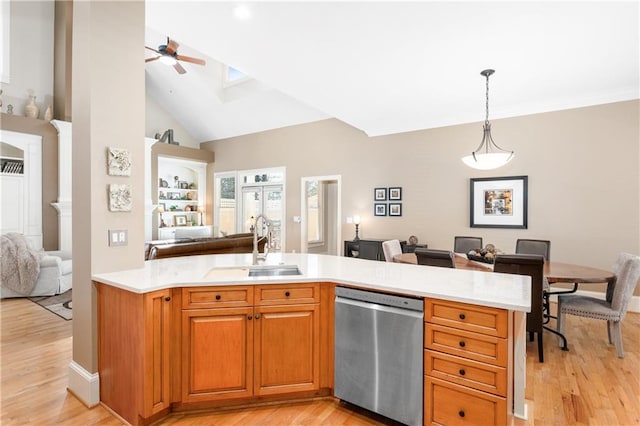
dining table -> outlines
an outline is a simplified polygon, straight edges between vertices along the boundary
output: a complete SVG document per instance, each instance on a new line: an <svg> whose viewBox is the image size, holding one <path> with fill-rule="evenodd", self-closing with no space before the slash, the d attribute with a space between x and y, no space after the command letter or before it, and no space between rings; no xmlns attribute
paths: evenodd
<svg viewBox="0 0 640 426"><path fill-rule="evenodd" d="M613 272L607 270L574 264L552 261L545 261L543 274L549 284L564 283L570 283L574 285L573 293L577 290L578 284L610 283L615 282L616 276ZM468 259L465 254L458 253L454 253L455 267L459 269L472 270L488 272L493 272L493 264L486 263ZM399 263L417 264L417 258L415 253L403 253L398 255L394 256L393 261Z"/></svg>

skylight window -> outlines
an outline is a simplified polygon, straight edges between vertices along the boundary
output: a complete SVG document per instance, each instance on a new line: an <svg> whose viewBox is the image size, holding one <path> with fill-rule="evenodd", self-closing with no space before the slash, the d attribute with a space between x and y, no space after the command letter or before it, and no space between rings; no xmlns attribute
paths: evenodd
<svg viewBox="0 0 640 426"><path fill-rule="evenodd" d="M230 66L226 65L223 79L223 83L224 87L228 87L237 84L241 83L250 79L249 76L234 68Z"/></svg>

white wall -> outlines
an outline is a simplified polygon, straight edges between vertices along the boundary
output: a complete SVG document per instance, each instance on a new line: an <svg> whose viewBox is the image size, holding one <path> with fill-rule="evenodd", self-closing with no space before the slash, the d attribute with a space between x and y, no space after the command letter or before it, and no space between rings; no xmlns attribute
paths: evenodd
<svg viewBox="0 0 640 426"><path fill-rule="evenodd" d="M156 133L162 134L168 129L173 129L174 133L174 140L179 142L181 146L199 149L199 142L195 141L179 122L173 117L147 94L146 97L146 113L145 134L147 137L154 138Z"/></svg>
<svg viewBox="0 0 640 426"><path fill-rule="evenodd" d="M40 1L18 1L14 0L9 2L10 14L10 62L9 83L2 83L2 112L6 112L9 104L13 104L13 113L17 115L24 115L24 108L30 95L36 95L36 102L40 108L40 118L42 118L47 105L53 104L53 66L54 0Z"/></svg>

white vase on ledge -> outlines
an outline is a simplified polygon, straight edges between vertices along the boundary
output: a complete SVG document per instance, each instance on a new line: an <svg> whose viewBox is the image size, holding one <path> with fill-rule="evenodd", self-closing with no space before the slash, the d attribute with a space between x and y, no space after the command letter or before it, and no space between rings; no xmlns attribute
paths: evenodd
<svg viewBox="0 0 640 426"><path fill-rule="evenodd" d="M27 104L24 109L25 115L27 117L36 118L40 117L39 116L40 109L35 102L36 96L30 94L29 101Z"/></svg>

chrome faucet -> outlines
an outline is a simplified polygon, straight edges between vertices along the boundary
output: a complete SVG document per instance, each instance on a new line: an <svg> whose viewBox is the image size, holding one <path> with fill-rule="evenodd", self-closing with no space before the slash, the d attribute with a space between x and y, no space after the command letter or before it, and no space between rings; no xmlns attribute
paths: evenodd
<svg viewBox="0 0 640 426"><path fill-rule="evenodd" d="M253 253L252 251L253 259L252 264L257 265L259 260L265 260L268 254L270 242L269 240L270 230L272 223L270 219L264 214L260 214L256 217L253 229ZM267 240L264 247L264 254L259 256L258 247L258 221L262 218L265 223L267 230L266 236Z"/></svg>

